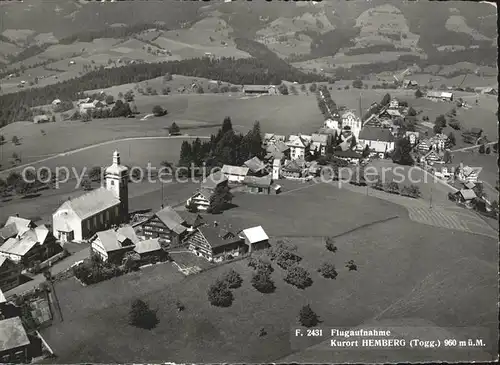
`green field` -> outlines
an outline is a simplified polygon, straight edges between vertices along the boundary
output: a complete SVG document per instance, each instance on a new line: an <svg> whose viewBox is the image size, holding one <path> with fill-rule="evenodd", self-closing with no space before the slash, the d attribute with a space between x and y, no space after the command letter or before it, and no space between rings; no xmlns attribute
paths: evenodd
<svg viewBox="0 0 500 365"><path fill-rule="evenodd" d="M496 246L494 240L421 225L411 222L405 217L359 229L335 239L338 251L335 255L325 250L322 236L339 234L348 230L401 212L401 208L386 202L324 185L305 185L310 186L278 197L236 195L235 202L239 207L230 212L231 219L237 219L246 226L261 224L270 235L288 236L291 243L296 244L303 259L302 265L312 273L313 285L305 290L296 289L283 281L283 271L276 266L273 276L277 289L273 294L260 294L250 286L251 272L244 261L234 262L184 279L168 264L153 267L141 272L84 288L72 279L56 285L66 321L43 330L43 335L58 355L57 362L104 362L141 361L157 362L166 359L178 362L261 362L276 361L297 350L291 342L291 331L298 326L297 315L302 305L310 304L320 317L323 327L354 327L383 320L391 320L392 326L407 325L408 318L416 318L439 327L481 326L496 334ZM217 308L210 306L205 295L208 285L229 268L233 268L242 275L244 282L241 288L234 290L235 301L230 308ZM151 331L136 329L126 323L131 300L141 298L158 310L160 324ZM323 261L334 262L340 275L336 280L323 279L315 270ZM358 271L348 272L343 264L352 258L358 266ZM187 309L180 313L175 310L175 300L181 300ZM258 337L258 331L264 326L268 336ZM433 352L427 352L426 361L433 360ZM413 360L408 351L405 361ZM493 348L490 358L495 357Z"/></svg>

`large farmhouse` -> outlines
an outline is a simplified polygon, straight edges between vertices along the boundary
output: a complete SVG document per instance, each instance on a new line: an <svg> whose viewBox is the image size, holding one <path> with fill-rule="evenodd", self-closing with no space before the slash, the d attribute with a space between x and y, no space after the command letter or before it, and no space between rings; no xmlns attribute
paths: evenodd
<svg viewBox="0 0 500 365"><path fill-rule="evenodd" d="M91 238L96 232L109 229L113 226L128 222L128 168L122 165L121 166L119 153L116 150L113 155L113 164L106 169L105 174L106 186L97 189L74 199L64 202L56 211L53 215L53 229L55 237L62 243L70 241L82 241Z"/></svg>

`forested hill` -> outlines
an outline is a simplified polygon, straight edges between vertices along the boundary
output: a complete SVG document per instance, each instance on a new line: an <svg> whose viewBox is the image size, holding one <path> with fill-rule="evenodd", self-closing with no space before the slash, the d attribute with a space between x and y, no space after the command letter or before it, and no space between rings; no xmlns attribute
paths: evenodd
<svg viewBox="0 0 500 365"><path fill-rule="evenodd" d="M31 115L29 107L48 104L57 98L64 100L75 100L85 90L101 89L121 84L134 83L162 76L168 73L218 80L238 85L249 84L271 84L278 85L284 80L290 80L305 83L323 81L328 81L323 77L316 74L306 74L290 66L285 67L253 58L245 59L223 58L215 60L207 58L199 58L188 60L141 64L133 64L115 68L100 68L81 77L40 88L34 88L10 94L0 95L0 126L4 126L15 121L29 119Z"/></svg>

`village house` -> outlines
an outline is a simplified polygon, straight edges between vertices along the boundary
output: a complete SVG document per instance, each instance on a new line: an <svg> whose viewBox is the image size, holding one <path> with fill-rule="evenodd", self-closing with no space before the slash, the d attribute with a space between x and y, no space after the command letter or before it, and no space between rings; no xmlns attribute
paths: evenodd
<svg viewBox="0 0 500 365"><path fill-rule="evenodd" d="M248 248L248 252L252 252L257 250L261 250L270 247L269 241L269 237L261 226L255 226L257 227L247 228L240 232L240 238L243 239Z"/></svg>
<svg viewBox="0 0 500 365"><path fill-rule="evenodd" d="M426 97L432 100L437 101L453 101L453 94L452 92L434 91L429 91L426 93Z"/></svg>
<svg viewBox="0 0 500 365"><path fill-rule="evenodd" d="M33 117L33 123L36 124L47 123L51 121L50 117L48 115L44 114L40 115L37 115Z"/></svg>
<svg viewBox="0 0 500 365"><path fill-rule="evenodd" d="M430 151L425 154L425 155L421 157L421 162L427 165L431 166L435 164L440 164L444 163L444 161L442 157L438 152L434 150L430 150Z"/></svg>
<svg viewBox="0 0 500 365"><path fill-rule="evenodd" d="M339 130L340 130L340 124L338 120L328 119L326 120L325 121L323 127L328 129Z"/></svg>
<svg viewBox="0 0 500 365"><path fill-rule="evenodd" d="M13 238L19 235L21 235L25 232L36 227L36 225L33 221L16 216L10 216L7 220L4 226L0 231L0 245L10 238Z"/></svg>
<svg viewBox="0 0 500 365"><path fill-rule="evenodd" d="M265 157L266 161L273 159L279 159L288 158L290 155L290 148L285 142L281 141L275 141L277 142L268 143L266 146L266 155Z"/></svg>
<svg viewBox="0 0 500 365"><path fill-rule="evenodd" d="M432 148L431 144L430 144L428 139L423 139L425 140L420 140L417 146L416 147L417 151L424 154L430 151Z"/></svg>
<svg viewBox="0 0 500 365"><path fill-rule="evenodd" d="M9 239L0 246L0 255L8 258L18 264L22 264L23 267L31 267L37 262L45 261L45 260L62 251L61 246L56 242L55 238L45 225L41 225L26 231L20 235Z"/></svg>
<svg viewBox="0 0 500 365"><path fill-rule="evenodd" d="M149 259L154 258L157 260L161 260L162 257L166 255L166 253L163 249L158 238L153 238L155 239L151 239L140 241L136 244L134 250L139 256L142 261L146 261Z"/></svg>
<svg viewBox="0 0 500 365"><path fill-rule="evenodd" d="M20 285L20 278L22 267L6 257L0 255L0 289L3 291L7 291L19 285Z"/></svg>
<svg viewBox="0 0 500 365"><path fill-rule="evenodd" d="M439 150L441 151L445 149L448 140L448 136L444 134L437 134L428 139L428 143L432 149Z"/></svg>
<svg viewBox="0 0 500 365"><path fill-rule="evenodd" d="M72 241L80 242L93 236L96 232L108 229L113 226L128 222L128 168L120 164L120 155L116 150L113 155L113 164L105 170L105 178L106 186L96 189L81 196L64 202L56 211L53 215L53 229L55 237L62 243Z"/></svg>
<svg viewBox="0 0 500 365"><path fill-rule="evenodd" d="M479 175L480 169L467 166L462 166L464 167L457 167L456 172L456 176L459 181L464 182L470 182L477 183Z"/></svg>
<svg viewBox="0 0 500 365"><path fill-rule="evenodd" d="M245 187L245 191L250 193L259 194L278 194L281 192L281 188L278 184L273 184L270 174L266 176L260 177L252 176L248 176L244 179L243 184Z"/></svg>
<svg viewBox="0 0 500 365"><path fill-rule="evenodd" d="M399 102L398 100L394 98L395 99L390 100L388 108L388 110L398 110L399 108Z"/></svg>
<svg viewBox="0 0 500 365"><path fill-rule="evenodd" d="M360 118L356 116L356 114L352 111L346 111L342 116L342 128L343 130L346 126L350 127L350 130L356 139L357 139L362 128L362 122Z"/></svg>
<svg viewBox="0 0 500 365"><path fill-rule="evenodd" d="M298 135L300 136L291 136L287 144L290 149L290 157L292 160L301 159L305 159L306 156L309 155L310 151L311 140L310 136Z"/></svg>
<svg viewBox="0 0 500 365"><path fill-rule="evenodd" d="M243 88L243 92L247 95L276 95L279 93L276 87L272 85L245 85Z"/></svg>
<svg viewBox="0 0 500 365"><path fill-rule="evenodd" d="M382 128L384 126L384 122L386 124L390 124L386 122L381 120L376 114L372 114L364 121L363 126L366 127L366 126Z"/></svg>
<svg viewBox="0 0 500 365"><path fill-rule="evenodd" d="M30 341L28 336L24 328L20 317L13 317L1 320L0 321L0 362L5 364L12 363L30 363L29 349Z"/></svg>
<svg viewBox="0 0 500 365"><path fill-rule="evenodd" d="M187 226L187 232L191 232L196 228L204 224L205 223L203 217L198 213L192 213L188 211L184 210L179 210L181 211L177 211L177 212L184 222L183 225Z"/></svg>
<svg viewBox="0 0 500 365"><path fill-rule="evenodd" d="M417 88L419 84L418 83L417 81L413 80L403 80L403 88Z"/></svg>
<svg viewBox="0 0 500 365"><path fill-rule="evenodd" d="M170 246L177 246L180 244L187 233L189 226L181 216L174 210L168 206L155 213L152 217L141 224L140 227L141 233L146 239L159 238L160 242L168 244Z"/></svg>
<svg viewBox="0 0 500 365"><path fill-rule="evenodd" d="M463 204L468 208L472 208L475 199L477 199L477 195L475 193L472 189L461 189L461 190L455 193L455 198L457 202Z"/></svg>
<svg viewBox="0 0 500 365"><path fill-rule="evenodd" d="M270 133L266 133L264 134L263 143L265 144L274 143L278 141L285 142L286 138L284 135L279 135Z"/></svg>
<svg viewBox="0 0 500 365"><path fill-rule="evenodd" d="M381 128L371 127L364 127L361 131L359 135L359 143L362 145L367 146L370 150L383 157L384 154L394 150L395 144L395 139L390 130Z"/></svg>
<svg viewBox="0 0 500 365"><path fill-rule="evenodd" d="M244 162L244 166L248 168L249 169L247 175L250 176L262 176L266 174L267 174L266 167L267 169L267 165L257 157L255 155L254 157Z"/></svg>
<svg viewBox="0 0 500 365"><path fill-rule="evenodd" d="M117 264L121 264L125 254L133 250L135 246L139 241L139 240L132 226L127 225L118 228L97 232L94 237L91 238L91 249L92 253L97 255L105 262L109 262Z"/></svg>
<svg viewBox="0 0 500 365"><path fill-rule="evenodd" d="M52 106L57 106L61 104L61 100L59 99L54 99L51 103Z"/></svg>
<svg viewBox="0 0 500 365"><path fill-rule="evenodd" d="M213 191L209 189L205 189L201 188L192 195L186 202L186 207L192 204L194 204L194 205L198 211L205 211L209 208L210 204L210 200L213 194Z"/></svg>
<svg viewBox="0 0 500 365"><path fill-rule="evenodd" d="M287 162L281 169L281 174L284 178L289 179L300 179L306 177L307 173L307 170L305 166L305 161L302 159L295 159L297 160L292 160Z"/></svg>
<svg viewBox="0 0 500 365"><path fill-rule="evenodd" d="M311 148L310 146L311 151L318 151L322 156L326 155L326 152L328 148L332 143L332 136L327 134L312 134L311 139Z"/></svg>
<svg viewBox="0 0 500 365"><path fill-rule="evenodd" d="M223 165L222 170L222 172L227 179L228 179L229 183L241 183L247 175L250 168L246 167L227 165Z"/></svg>
<svg viewBox="0 0 500 365"><path fill-rule="evenodd" d="M338 147L343 151L347 151L352 149L357 144L357 140L351 131L350 130L348 125L345 130L344 129L340 135L340 142L337 147Z"/></svg>
<svg viewBox="0 0 500 365"><path fill-rule="evenodd" d="M444 166L440 169L432 169L431 172L432 173L437 177L444 180L448 180L452 178L453 177L453 173L449 170L448 171L448 167Z"/></svg>
<svg viewBox="0 0 500 365"><path fill-rule="evenodd" d="M214 226L205 225L197 228L193 234L189 236L187 241L189 244L188 249L195 254L206 259L211 262L219 262L236 257L246 252L247 248L243 240L233 233L221 228L214 224Z"/></svg>
<svg viewBox="0 0 500 365"><path fill-rule="evenodd" d="M351 150L347 150L343 151L341 150L339 151L334 151L334 156L339 159L354 164L359 164L360 159L362 159L362 155L361 154Z"/></svg>
<svg viewBox="0 0 500 365"><path fill-rule="evenodd" d="M406 131L405 134L405 138L408 138L409 142L412 147L417 145L419 140L419 132Z"/></svg>
<svg viewBox="0 0 500 365"><path fill-rule="evenodd" d="M201 184L201 189L206 189L213 192L217 187L222 186L227 186L228 184L228 179L224 174L222 171L217 171L205 177Z"/></svg>

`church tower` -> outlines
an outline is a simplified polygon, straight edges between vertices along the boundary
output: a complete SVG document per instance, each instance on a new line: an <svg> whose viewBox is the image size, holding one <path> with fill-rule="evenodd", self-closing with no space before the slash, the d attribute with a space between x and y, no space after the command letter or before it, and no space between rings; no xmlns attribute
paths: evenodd
<svg viewBox="0 0 500 365"><path fill-rule="evenodd" d="M105 177L106 189L112 192L116 198L120 199L120 206L119 213L121 222L126 223L128 222L128 181L129 177L128 172L128 168L121 164L119 152L115 151L113 154L113 164L105 170Z"/></svg>

